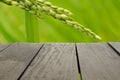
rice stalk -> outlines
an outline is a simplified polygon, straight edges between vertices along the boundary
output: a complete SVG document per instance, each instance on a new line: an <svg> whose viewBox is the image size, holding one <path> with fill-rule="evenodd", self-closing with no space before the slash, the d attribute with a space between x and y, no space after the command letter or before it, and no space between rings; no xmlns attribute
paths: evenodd
<svg viewBox="0 0 120 80"><path fill-rule="evenodd" d="M35 15L30 13L27 11L25 11L25 25L26 29L27 41L30 42L39 42L39 33L38 20ZM33 1L35 0L31 0L29 1Z"/></svg>

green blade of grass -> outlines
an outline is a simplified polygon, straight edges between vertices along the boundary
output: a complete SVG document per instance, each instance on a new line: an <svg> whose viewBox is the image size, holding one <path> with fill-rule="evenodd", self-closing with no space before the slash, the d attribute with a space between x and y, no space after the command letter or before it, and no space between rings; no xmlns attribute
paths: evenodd
<svg viewBox="0 0 120 80"><path fill-rule="evenodd" d="M30 13L26 11L25 14L25 19L26 33L28 42L39 42L39 30L38 27L39 29L38 25L38 21L37 17L33 14ZM33 1L35 0L30 0Z"/></svg>
<svg viewBox="0 0 120 80"><path fill-rule="evenodd" d="M81 80L82 80L82 77L80 73L78 75L78 79Z"/></svg>

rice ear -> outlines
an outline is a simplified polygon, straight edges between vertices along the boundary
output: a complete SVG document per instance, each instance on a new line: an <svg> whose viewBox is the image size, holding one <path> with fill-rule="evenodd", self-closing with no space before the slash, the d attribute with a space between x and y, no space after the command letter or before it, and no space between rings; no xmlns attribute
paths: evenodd
<svg viewBox="0 0 120 80"><path fill-rule="evenodd" d="M38 19L39 18L41 17L39 16L41 12L42 12L48 15L53 17L54 18L59 20L67 24L68 25L69 25L82 32L88 35L89 36L99 40L101 40L101 37L96 34L89 29L80 24L71 18L71 14L72 14L69 10L56 6L55 6L51 3L44 0L36 0L33 2L32 2L28 0L19 0L21 1L15 0L2 0L3 2L9 5L17 6L27 11L36 15L37 15Z"/></svg>

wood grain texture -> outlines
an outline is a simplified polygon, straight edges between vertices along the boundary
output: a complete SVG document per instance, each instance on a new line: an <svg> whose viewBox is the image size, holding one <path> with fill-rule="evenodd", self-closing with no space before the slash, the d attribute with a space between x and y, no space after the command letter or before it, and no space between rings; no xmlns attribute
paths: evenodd
<svg viewBox="0 0 120 80"><path fill-rule="evenodd" d="M82 75L83 80L120 80L120 58L116 53L115 55L115 51L114 51L106 44L96 43L98 44L77 44L79 58L80 64Z"/></svg>
<svg viewBox="0 0 120 80"><path fill-rule="evenodd" d="M4 50L10 46L12 44L0 44L0 52Z"/></svg>
<svg viewBox="0 0 120 80"><path fill-rule="evenodd" d="M78 74L77 63L76 59L75 46L74 44L46 44L41 50L38 55L31 64L21 79L22 80L78 80Z"/></svg>
<svg viewBox="0 0 120 80"><path fill-rule="evenodd" d="M24 70L29 63L30 61L34 56L40 48L42 46L39 44L31 44L21 43L17 43L12 45L11 46L4 50L5 51L0 52L0 80L17 80L20 75Z"/></svg>
<svg viewBox="0 0 120 80"><path fill-rule="evenodd" d="M117 53L120 57L120 42L110 42L109 44L116 52L117 50Z"/></svg>

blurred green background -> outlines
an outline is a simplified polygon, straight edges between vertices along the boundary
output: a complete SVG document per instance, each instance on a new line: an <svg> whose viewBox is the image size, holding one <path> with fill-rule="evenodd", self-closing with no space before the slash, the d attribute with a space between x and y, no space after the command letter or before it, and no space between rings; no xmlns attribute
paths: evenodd
<svg viewBox="0 0 120 80"><path fill-rule="evenodd" d="M85 26L89 28L96 33L102 37L102 42L113 41L120 41L120 0L47 0L50 1L55 5L68 9L73 13L73 18L80 23ZM93 39L80 32L69 26L68 26L65 24L46 15L43 15L41 20L40 18L39 20L39 24L38 28L39 30L39 34L40 42L98 42L98 40ZM0 3L0 43L19 42L27 42L26 32L25 25L25 14L24 10L18 9L20 8L12 7L8 6L2 3Z"/></svg>

